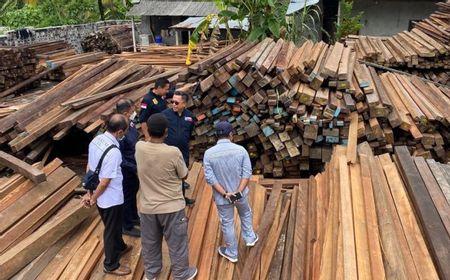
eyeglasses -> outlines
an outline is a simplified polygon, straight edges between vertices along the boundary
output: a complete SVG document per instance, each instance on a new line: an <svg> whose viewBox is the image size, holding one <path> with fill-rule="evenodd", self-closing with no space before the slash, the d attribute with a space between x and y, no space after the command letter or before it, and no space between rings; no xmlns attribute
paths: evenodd
<svg viewBox="0 0 450 280"><path fill-rule="evenodd" d="M172 100L171 99L171 104L179 105L180 103L180 102Z"/></svg>

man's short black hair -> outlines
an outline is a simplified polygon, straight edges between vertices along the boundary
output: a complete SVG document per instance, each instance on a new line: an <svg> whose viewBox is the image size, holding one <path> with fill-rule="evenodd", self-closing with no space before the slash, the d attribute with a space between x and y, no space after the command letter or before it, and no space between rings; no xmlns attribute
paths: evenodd
<svg viewBox="0 0 450 280"><path fill-rule="evenodd" d="M156 89L160 88L164 88L166 85L170 83L168 79L164 78L158 78L155 82L155 86L154 88Z"/></svg>
<svg viewBox="0 0 450 280"><path fill-rule="evenodd" d="M128 123L127 119L123 115L119 114L113 114L108 120L106 124L107 131L111 133L114 133L120 131L118 130L123 130L123 131L127 130L129 124Z"/></svg>
<svg viewBox="0 0 450 280"><path fill-rule="evenodd" d="M179 92L175 92L174 95L176 95L181 96L184 102L186 103L188 102L190 97L189 96L187 93Z"/></svg>
<svg viewBox="0 0 450 280"><path fill-rule="evenodd" d="M166 117L161 113L157 113L150 116L147 121L148 131L150 136L157 137L159 138L164 136L165 132L168 127L168 121Z"/></svg>
<svg viewBox="0 0 450 280"><path fill-rule="evenodd" d="M120 114L123 114L127 112L132 108L133 104L133 102L129 99L121 99L117 102L116 107L116 112Z"/></svg>

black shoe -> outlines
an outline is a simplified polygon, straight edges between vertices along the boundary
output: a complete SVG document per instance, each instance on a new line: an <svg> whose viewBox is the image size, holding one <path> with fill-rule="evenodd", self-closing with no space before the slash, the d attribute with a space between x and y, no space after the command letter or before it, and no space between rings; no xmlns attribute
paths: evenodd
<svg viewBox="0 0 450 280"><path fill-rule="evenodd" d="M190 188L190 184L186 183L188 182L183 182L183 186L185 189L189 189Z"/></svg>
<svg viewBox="0 0 450 280"><path fill-rule="evenodd" d="M122 230L124 231L122 231L124 235L126 235L134 237L140 237L141 235L141 231L138 229L134 227L128 230L124 229Z"/></svg>
<svg viewBox="0 0 450 280"><path fill-rule="evenodd" d="M186 197L185 200L187 206L190 206L195 204L195 199L191 199Z"/></svg>

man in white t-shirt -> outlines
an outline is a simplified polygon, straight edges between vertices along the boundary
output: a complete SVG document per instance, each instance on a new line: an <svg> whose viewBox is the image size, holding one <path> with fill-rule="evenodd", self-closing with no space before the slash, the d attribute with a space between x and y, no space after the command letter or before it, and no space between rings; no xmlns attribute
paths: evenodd
<svg viewBox="0 0 450 280"><path fill-rule="evenodd" d="M90 192L82 199L85 206L90 207L96 204L102 220L104 224L104 236L103 234L105 252L104 269L105 273L117 275L126 275L132 273L128 267L121 266L119 262L120 258L123 254L131 249L131 246L127 246L124 242L122 236L123 205L124 201L122 182L123 178L121 168L122 157L119 148L119 140L125 136L128 126L128 121L123 115L115 114L107 122L107 131L103 134L99 135L93 139L89 145L88 165L86 169L94 171L98 164L102 156L109 147L113 147L105 154L100 170L99 177L99 184L94 192Z"/></svg>

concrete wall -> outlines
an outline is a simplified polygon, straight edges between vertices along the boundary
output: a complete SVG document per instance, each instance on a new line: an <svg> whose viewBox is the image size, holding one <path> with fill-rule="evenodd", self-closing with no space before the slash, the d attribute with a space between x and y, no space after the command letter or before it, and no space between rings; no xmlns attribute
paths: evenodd
<svg viewBox="0 0 450 280"><path fill-rule="evenodd" d="M423 1L379 0L354 0L354 11L363 11L364 13L362 20L364 26L359 33L363 35L376 35L385 36L394 34L408 29L410 19L411 20L417 20L427 18L432 13L437 10L436 1Z"/></svg>
<svg viewBox="0 0 450 280"><path fill-rule="evenodd" d="M114 20L91 23L87 24L58 26L34 29L30 29L31 33L30 37L26 39L21 39L17 31L9 31L6 35L0 36L0 45L9 46L18 46L36 42L40 42L60 40L64 40L70 44L80 52L82 51L81 44L81 40L87 35L98 30L102 27L114 25L128 24L132 21ZM137 24L137 30L139 33L140 24Z"/></svg>

